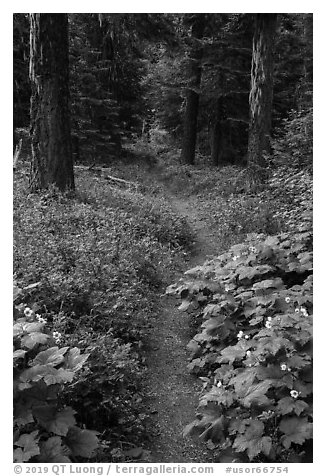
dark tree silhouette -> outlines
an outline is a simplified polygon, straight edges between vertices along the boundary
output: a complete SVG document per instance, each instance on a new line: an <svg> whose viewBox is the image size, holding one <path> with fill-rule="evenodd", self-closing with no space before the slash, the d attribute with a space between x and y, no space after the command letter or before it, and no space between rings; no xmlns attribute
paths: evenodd
<svg viewBox="0 0 326 476"><path fill-rule="evenodd" d="M251 89L249 98L250 112L250 117L248 147L248 166L253 169L258 177L262 178L265 163L264 158L264 151L270 151L270 139L272 108L273 92L273 54L274 40L276 28L277 14L255 14L255 30L253 40L252 62L251 75Z"/></svg>
<svg viewBox="0 0 326 476"><path fill-rule="evenodd" d="M181 163L194 164L195 157L197 126L197 121L199 102L199 94L198 90L200 86L201 78L201 61L203 49L199 40L203 37L205 26L205 14L194 14L191 18L191 36L193 44L190 51L189 58L189 63L188 76L189 78L186 95L186 105L184 114L183 133L183 138L181 158Z"/></svg>
<svg viewBox="0 0 326 476"><path fill-rule="evenodd" d="M31 107L32 161L30 179L30 189L34 191L47 188L53 184L61 190L74 190L74 181L70 122L69 95L68 25L68 19L67 14L30 14L30 77L32 90Z"/></svg>

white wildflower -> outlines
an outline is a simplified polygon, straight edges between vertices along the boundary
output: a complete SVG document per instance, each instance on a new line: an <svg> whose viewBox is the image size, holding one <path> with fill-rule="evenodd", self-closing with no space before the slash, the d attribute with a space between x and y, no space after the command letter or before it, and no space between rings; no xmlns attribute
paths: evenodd
<svg viewBox="0 0 326 476"><path fill-rule="evenodd" d="M54 338L56 343L59 343L61 338L61 333L54 331L53 334L53 338Z"/></svg>
<svg viewBox="0 0 326 476"><path fill-rule="evenodd" d="M306 308L302 306L301 308L300 306L300 311L306 318L308 315L308 313Z"/></svg>
<svg viewBox="0 0 326 476"><path fill-rule="evenodd" d="M28 307L26 307L24 311L24 315L27 317L31 317L33 314L33 310Z"/></svg>
<svg viewBox="0 0 326 476"><path fill-rule="evenodd" d="M298 398L299 394L299 392L295 390L291 390L290 394L292 398L296 398L294 399Z"/></svg>

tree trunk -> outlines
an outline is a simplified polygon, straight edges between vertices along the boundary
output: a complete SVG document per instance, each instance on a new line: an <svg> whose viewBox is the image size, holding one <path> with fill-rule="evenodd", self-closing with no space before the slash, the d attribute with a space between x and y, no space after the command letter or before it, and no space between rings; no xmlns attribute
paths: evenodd
<svg viewBox="0 0 326 476"><path fill-rule="evenodd" d="M213 165L218 166L220 162L220 160L222 153L221 118L222 101L222 97L219 97L217 100L215 115L211 123L210 128L210 143L211 157L211 161Z"/></svg>
<svg viewBox="0 0 326 476"><path fill-rule="evenodd" d="M304 17L304 35L305 39L304 64L305 78L306 82L312 86L313 78L313 14L307 13Z"/></svg>
<svg viewBox="0 0 326 476"><path fill-rule="evenodd" d="M265 165L264 152L270 152L270 139L272 108L273 92L273 52L274 40L276 28L277 14L256 14L256 22L253 43L251 78L251 89L249 98L250 114L248 149L248 166L257 174L257 178L263 178Z"/></svg>
<svg viewBox="0 0 326 476"><path fill-rule="evenodd" d="M308 108L312 106L313 98L313 14L303 14L303 40L305 44L303 52L303 76L299 87L298 104L298 109L304 112Z"/></svg>
<svg viewBox="0 0 326 476"><path fill-rule="evenodd" d="M195 43L190 52L189 61L190 59L188 72L189 76L189 83L186 94L186 105L184 114L183 135L183 139L181 157L181 163L194 164L195 160L196 139L197 131L197 120L199 104L199 95L198 91L200 86L201 76L201 61L203 50L199 41L203 36L205 25L205 14L195 14L192 29L192 38L195 42Z"/></svg>
<svg viewBox="0 0 326 476"><path fill-rule="evenodd" d="M30 14L30 78L32 87L31 108L32 159L29 189L33 191L47 188L52 185L57 186L61 191L74 189L74 182L69 103L69 70L68 47L68 14Z"/></svg>
<svg viewBox="0 0 326 476"><path fill-rule="evenodd" d="M210 134L210 141L211 157L211 161L213 165L217 166L219 165L220 151L220 122L216 121L211 125Z"/></svg>

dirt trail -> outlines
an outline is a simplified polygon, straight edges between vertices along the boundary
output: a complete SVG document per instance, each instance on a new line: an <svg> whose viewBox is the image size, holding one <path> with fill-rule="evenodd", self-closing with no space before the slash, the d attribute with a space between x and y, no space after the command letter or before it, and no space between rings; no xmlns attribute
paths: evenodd
<svg viewBox="0 0 326 476"><path fill-rule="evenodd" d="M175 463L188 462L208 462L212 461L210 452L206 449L204 445L191 439L183 439L182 432L184 427L194 419L201 386L196 378L190 375L186 367L189 356L186 346L191 337L189 319L188 315L177 310L177 303L174 298L162 297L162 309L160 315L155 319L150 337L150 348L148 354L148 369L145 384L147 394L146 401L147 408L152 416L154 427L153 431L154 437L149 446L151 462L171 462ZM214 254L215 249L213 236L206 227L194 205L194 201L171 197L171 205L178 214L186 218L195 236L195 243L194 250L186 269L190 268L205 261L206 257Z"/></svg>

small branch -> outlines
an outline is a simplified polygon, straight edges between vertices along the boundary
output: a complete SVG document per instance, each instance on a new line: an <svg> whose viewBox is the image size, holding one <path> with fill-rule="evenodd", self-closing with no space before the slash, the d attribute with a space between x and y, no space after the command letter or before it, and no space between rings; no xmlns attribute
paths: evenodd
<svg viewBox="0 0 326 476"><path fill-rule="evenodd" d="M138 186L138 184L134 182L127 181L123 179L108 175L105 175L104 178L109 181L112 182L116 182L129 186L133 186L137 188Z"/></svg>

